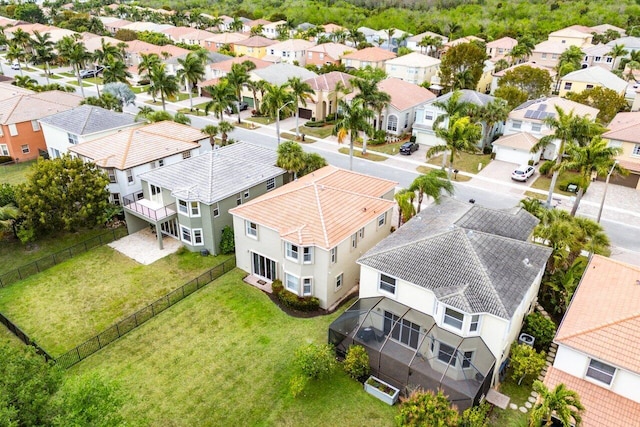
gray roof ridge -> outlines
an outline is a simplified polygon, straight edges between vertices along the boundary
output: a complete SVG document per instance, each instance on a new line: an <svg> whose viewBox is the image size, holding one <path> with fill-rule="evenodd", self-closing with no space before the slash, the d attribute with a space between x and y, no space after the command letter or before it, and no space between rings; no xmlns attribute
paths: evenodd
<svg viewBox="0 0 640 427"><path fill-rule="evenodd" d="M318 187L314 181L314 191L317 207L322 228L325 246L328 247L329 245L329 241L327 229L321 202L320 201L320 197L318 191L319 191Z"/></svg>
<svg viewBox="0 0 640 427"><path fill-rule="evenodd" d="M463 230L462 228L454 225L455 228L448 228L440 232L426 236L407 242L388 248L379 251L374 253L370 253L375 249L377 245L368 251L363 256L358 259L358 262L365 260L372 257L377 257L383 254L397 250L408 246L412 246L421 242L445 235L445 234L454 232L457 230Z"/></svg>
<svg viewBox="0 0 640 427"><path fill-rule="evenodd" d="M92 105L89 109L89 110L86 115L83 125L81 127L81 135L84 135L84 132L94 111L94 110L99 107L93 106ZM73 109L71 110L66 110L68 111L72 111Z"/></svg>

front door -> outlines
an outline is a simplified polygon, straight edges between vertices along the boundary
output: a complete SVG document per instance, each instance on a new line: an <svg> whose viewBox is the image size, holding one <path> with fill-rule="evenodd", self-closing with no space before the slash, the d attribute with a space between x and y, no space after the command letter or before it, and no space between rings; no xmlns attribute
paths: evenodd
<svg viewBox="0 0 640 427"><path fill-rule="evenodd" d="M162 191L160 187L150 184L149 183L150 193L150 200L161 205L162 205Z"/></svg>
<svg viewBox="0 0 640 427"><path fill-rule="evenodd" d="M270 259L256 253L252 253L252 272L254 275L262 277L271 281L276 280L277 276L276 262Z"/></svg>

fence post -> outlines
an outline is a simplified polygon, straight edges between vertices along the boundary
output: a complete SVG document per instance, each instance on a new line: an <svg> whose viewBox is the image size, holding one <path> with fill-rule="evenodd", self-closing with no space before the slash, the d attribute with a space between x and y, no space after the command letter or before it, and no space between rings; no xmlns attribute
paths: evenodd
<svg viewBox="0 0 640 427"><path fill-rule="evenodd" d="M38 272L39 273L40 271L38 262L36 259L35 263L36 269Z"/></svg>
<svg viewBox="0 0 640 427"><path fill-rule="evenodd" d="M98 342L99 348L102 348L100 340L99 335L96 336Z"/></svg>
<svg viewBox="0 0 640 427"><path fill-rule="evenodd" d="M118 335L118 337L122 337L121 336L119 329L119 323L116 323L116 327Z"/></svg>
<svg viewBox="0 0 640 427"><path fill-rule="evenodd" d="M77 357L78 355L78 361L82 360L82 359L79 352L79 347L76 347Z"/></svg>

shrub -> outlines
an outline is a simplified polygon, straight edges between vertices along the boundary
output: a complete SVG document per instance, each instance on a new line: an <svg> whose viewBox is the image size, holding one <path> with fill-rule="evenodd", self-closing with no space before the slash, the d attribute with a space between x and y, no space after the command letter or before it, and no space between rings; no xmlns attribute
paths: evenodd
<svg viewBox="0 0 640 427"><path fill-rule="evenodd" d="M525 378L527 379L526 383L531 384L535 378L537 378L545 364L545 352L543 351L539 353L532 347L528 345L514 343L511 349L511 353L510 357L512 370L512 379L520 385Z"/></svg>
<svg viewBox="0 0 640 427"><path fill-rule="evenodd" d="M281 292L277 293L277 297L282 304L294 310L305 312L309 312L314 311L319 309L320 302L318 298L314 297L301 297L287 290L283 289Z"/></svg>
<svg viewBox="0 0 640 427"><path fill-rule="evenodd" d="M368 353L366 352L365 348L359 345L354 345L349 347L343 365L345 371L352 379L361 380L368 375L370 370Z"/></svg>
<svg viewBox="0 0 640 427"><path fill-rule="evenodd" d="M317 128L322 127L326 124L322 121L307 121L304 126L312 128Z"/></svg>
<svg viewBox="0 0 640 427"><path fill-rule="evenodd" d="M181 245L175 253L177 254L175 255L183 255L188 253L190 251L183 245Z"/></svg>
<svg viewBox="0 0 640 427"><path fill-rule="evenodd" d="M336 365L335 353L332 345L328 344L316 345L318 344L309 344L299 348L295 352L295 364L305 378L314 380L328 377L333 371Z"/></svg>
<svg viewBox="0 0 640 427"><path fill-rule="evenodd" d="M226 226L222 229L220 245L220 250L222 254L230 254L235 252L235 248L234 233L232 227Z"/></svg>
<svg viewBox="0 0 640 427"><path fill-rule="evenodd" d="M550 173L552 168L555 164L555 162L550 160L546 160L539 168L539 171L541 175L549 176Z"/></svg>
<svg viewBox="0 0 640 427"><path fill-rule="evenodd" d="M535 312L528 315L525 319L525 323L522 332L529 334L535 338L534 347L538 350L546 349L551 343L556 331L556 327L555 323L538 312Z"/></svg>
<svg viewBox="0 0 640 427"><path fill-rule="evenodd" d="M303 392L306 385L309 379L303 375L294 375L290 380L290 390L292 397L296 398Z"/></svg>
<svg viewBox="0 0 640 427"><path fill-rule="evenodd" d="M0 164L9 163L13 161L13 159L9 156L0 156Z"/></svg>
<svg viewBox="0 0 640 427"><path fill-rule="evenodd" d="M528 165L530 166L533 166L534 165L534 161L535 160L531 159L528 161Z"/></svg>
<svg viewBox="0 0 640 427"><path fill-rule="evenodd" d="M409 397L402 400L399 413L396 417L396 424L401 427L408 426L428 426L451 427L458 427L458 410L451 406L446 396L440 390L436 395L431 391L426 391L418 390L411 393Z"/></svg>
<svg viewBox="0 0 640 427"><path fill-rule="evenodd" d="M463 413L460 422L459 427L488 427L488 413L491 408L488 404L484 403L478 406L474 406L467 409Z"/></svg>
<svg viewBox="0 0 640 427"><path fill-rule="evenodd" d="M271 285L273 294L277 295L283 291L284 289L284 287L281 281L282 280L274 280Z"/></svg>

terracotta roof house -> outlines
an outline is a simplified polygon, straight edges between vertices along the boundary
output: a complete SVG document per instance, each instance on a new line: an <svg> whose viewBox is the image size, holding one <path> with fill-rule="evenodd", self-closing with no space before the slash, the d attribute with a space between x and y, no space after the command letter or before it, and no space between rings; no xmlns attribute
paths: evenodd
<svg viewBox="0 0 640 427"><path fill-rule="evenodd" d="M561 383L578 393L581 402L585 407L581 425L585 427L596 427L603 426L618 427L638 425L640 418L640 357L640 267L634 266L593 254L553 341L559 345L553 365L548 369L544 382L550 389Z"/></svg>
<svg viewBox="0 0 640 427"><path fill-rule="evenodd" d="M601 136L608 141L610 146L621 148L624 151L617 158L621 166L627 169L630 173L627 177L611 176L611 182L640 190L640 112L628 112L618 113L608 125L608 131Z"/></svg>
<svg viewBox="0 0 640 427"><path fill-rule="evenodd" d="M281 62L303 66L306 64L307 54L307 50L316 44L307 40L299 39L290 39L268 46L268 54L264 57L262 59L269 62L277 63Z"/></svg>
<svg viewBox="0 0 640 427"><path fill-rule="evenodd" d="M335 87L340 84L346 88L351 86L350 82L354 77L352 75L336 71L320 75L305 80L311 87L314 92L312 99L307 101L307 105L300 107L299 113L300 117L309 120L323 121L327 116L337 113L339 94Z"/></svg>
<svg viewBox="0 0 640 427"><path fill-rule="evenodd" d="M325 33L333 33L346 30L345 28L339 25L333 23L329 23L322 26L324 30Z"/></svg>
<svg viewBox="0 0 640 427"><path fill-rule="evenodd" d="M204 41L213 36L213 33L208 31L197 29L190 27L176 27L164 30L163 33L169 36L173 42L180 43L185 43L191 45L202 45L203 41Z"/></svg>
<svg viewBox="0 0 640 427"><path fill-rule="evenodd" d="M314 65L321 66L327 64L339 65L342 56L349 52L353 52L355 48L343 44L330 42L332 43L325 43L314 46L307 49L306 65Z"/></svg>
<svg viewBox="0 0 640 427"><path fill-rule="evenodd" d="M269 38L274 39L278 38L278 28L281 26L285 26L286 29L287 22L283 20L280 20L275 22L270 22L263 24L263 28L262 32L263 36ZM288 31L289 35L291 35L293 31Z"/></svg>
<svg viewBox="0 0 640 427"><path fill-rule="evenodd" d="M390 95L391 100L383 114L380 127L390 134L395 135L400 135L411 131L416 117L418 108L425 103L436 99L436 95L424 88L415 84L396 78L391 77L378 82L378 89Z"/></svg>
<svg viewBox="0 0 640 427"><path fill-rule="evenodd" d="M385 70L388 76L397 78L418 85L424 82L430 82L433 77L438 75L441 61L439 59L416 52L414 52L386 61L385 66Z"/></svg>
<svg viewBox="0 0 640 427"><path fill-rule="evenodd" d="M333 306L350 294L358 279L358 268L355 262L361 255L389 234L395 182L340 169L332 166L327 166L232 210L238 267L248 272L258 280L269 282L279 279L288 291L300 296L314 296L320 300L320 306L326 309Z"/></svg>
<svg viewBox="0 0 640 427"><path fill-rule="evenodd" d="M407 47L412 50L431 55L432 56L436 56L433 47L429 48L426 46L420 46L422 40L426 37L439 38L443 44L448 43L448 38L439 34L427 31L410 37L407 40Z"/></svg>
<svg viewBox="0 0 640 427"><path fill-rule="evenodd" d="M120 29L129 25L134 22L122 19L117 19L113 20L108 17L99 17L102 21L104 25L106 30L113 35Z"/></svg>
<svg viewBox="0 0 640 427"><path fill-rule="evenodd" d="M109 43L114 46L117 46L118 43L121 43L121 40L106 36L99 36L92 33L84 32L82 35L82 40L88 52L93 53L98 49L102 49L102 40L105 44Z"/></svg>
<svg viewBox="0 0 640 427"><path fill-rule="evenodd" d="M0 101L3 101L7 99L12 98L18 95L31 95L36 93L35 91L10 84L8 81L0 83Z"/></svg>
<svg viewBox="0 0 640 427"><path fill-rule="evenodd" d="M555 68L558 64L560 55L569 48L569 44L564 44L558 41L547 40L537 44L534 48L529 58L529 61L551 68Z"/></svg>
<svg viewBox="0 0 640 427"><path fill-rule="evenodd" d="M376 47L369 47L361 50L354 51L343 56L341 60L342 63L345 67L358 69L370 66L373 68L379 68L385 70L385 61L398 57L395 53Z"/></svg>
<svg viewBox="0 0 640 427"><path fill-rule="evenodd" d="M260 18L262 19L249 20L245 22L244 21L243 32L247 33L251 31L251 29L260 25L265 26L263 25L268 25L272 23L273 22L268 20Z"/></svg>
<svg viewBox="0 0 640 427"><path fill-rule="evenodd" d="M574 71L565 75L560 82L560 87L559 96L564 97L569 93L580 93L585 90L596 87L608 88L621 95L625 94L629 82L622 79L610 71L601 67L595 66Z"/></svg>
<svg viewBox="0 0 640 427"><path fill-rule="evenodd" d="M463 410L481 401L498 378L498 372L521 328L525 316L532 310L551 249L528 241L537 219L520 208L505 210L491 209L445 197L440 204L432 204L360 257L359 299L329 327L329 342L335 346L338 354L343 356L350 345L358 344L366 348L373 374L398 388L411 384L430 390L443 389L450 401Z"/></svg>
<svg viewBox="0 0 640 427"><path fill-rule="evenodd" d="M248 34L233 32L223 32L225 33L214 34L209 37L205 39L201 42L201 46L205 48L210 51L218 51L221 47L225 45L229 45L233 52L235 47L235 43L248 39L250 37Z"/></svg>
<svg viewBox="0 0 640 427"><path fill-rule="evenodd" d="M510 37L502 37L502 38L486 43L486 50L490 60L495 62L501 59L504 59L510 55L512 49L518 44L517 40Z"/></svg>
<svg viewBox="0 0 640 427"><path fill-rule="evenodd" d="M559 43L567 46L574 46L581 47L591 45L593 37L591 28L589 27L578 25L573 25L566 28L555 31L549 34L548 39L550 41Z"/></svg>
<svg viewBox="0 0 640 427"><path fill-rule="evenodd" d="M136 122L134 115L111 111L98 107L86 105L81 106L39 119L50 158L56 158L66 154L69 148L82 143L107 136L131 127L141 127L144 123Z"/></svg>
<svg viewBox="0 0 640 427"><path fill-rule="evenodd" d="M477 42L484 43L485 41L478 37L470 35L456 39L448 41L449 42L444 43L440 51L440 57L445 54L450 48L460 44L468 43L473 42Z"/></svg>
<svg viewBox="0 0 640 427"><path fill-rule="evenodd" d="M138 66L141 61L141 54L150 54L155 53L162 59L164 59L165 55L168 55L167 59L188 54L190 50L171 45L159 46L138 40L128 41L125 50L125 61L128 66ZM172 67L168 67L168 72L173 73L174 71Z"/></svg>
<svg viewBox="0 0 640 427"><path fill-rule="evenodd" d="M254 36L245 40L237 41L234 46L234 52L239 56L248 56L261 59L268 53L268 47L279 42L260 36Z"/></svg>
<svg viewBox="0 0 640 427"><path fill-rule="evenodd" d="M532 161L536 164L540 162L541 152L531 153L531 150L540 139L527 132L519 132L508 135L503 135L492 143L493 147L493 151L496 160L512 163L520 165L525 165Z"/></svg>
<svg viewBox="0 0 640 427"><path fill-rule="evenodd" d="M45 140L38 120L50 115L71 109L78 106L83 98L77 95L59 91L52 91L37 93L26 93L17 90L15 95L4 99L0 101L0 155L9 156L18 161L25 161L35 159L43 152L47 150Z"/></svg>
<svg viewBox="0 0 640 427"><path fill-rule="evenodd" d="M191 251L208 251L214 255L220 253L220 238L224 227L234 226L229 210L283 186L285 182L286 171L275 166L277 155L274 150L243 142L237 142L154 170L141 174L142 197L125 197L123 202L128 230L132 233L152 225L157 230L158 242L161 249L163 236L178 239Z"/></svg>
<svg viewBox="0 0 640 427"><path fill-rule="evenodd" d="M261 69L273 65L273 64L263 60L251 57L245 57L233 57L226 60L210 64L205 69L205 79L218 79L225 76L230 72L231 68L234 64L240 64L244 62L249 61L255 65L255 69ZM206 81L202 83L202 87L206 86Z"/></svg>
<svg viewBox="0 0 640 427"><path fill-rule="evenodd" d="M94 163L108 174L110 180L109 189L111 200L117 204L123 204L128 200L137 200L142 196L143 184L139 176L145 172L173 164L196 155L200 152L201 142L209 146L208 138L197 129L170 121L164 121L137 127L130 127L75 145L68 147L70 153Z"/></svg>

